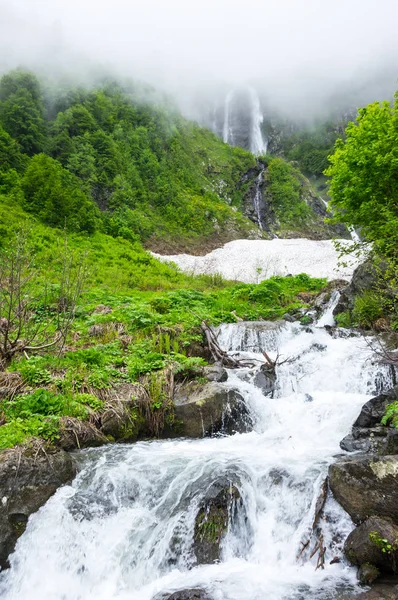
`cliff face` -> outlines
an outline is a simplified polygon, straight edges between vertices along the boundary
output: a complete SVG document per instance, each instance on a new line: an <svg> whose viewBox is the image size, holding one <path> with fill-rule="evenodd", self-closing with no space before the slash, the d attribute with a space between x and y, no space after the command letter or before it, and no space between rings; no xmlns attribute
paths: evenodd
<svg viewBox="0 0 398 600"><path fill-rule="evenodd" d="M328 215L327 210L327 203L319 197L310 182L295 166L277 158L271 158L267 160L258 160L256 167L251 168L242 178L241 185L247 186L247 191L243 199L242 213L259 226L263 233L264 237L305 237L311 239L323 239L337 236L349 238L349 234L345 227L338 225L329 225L325 221Z"/></svg>

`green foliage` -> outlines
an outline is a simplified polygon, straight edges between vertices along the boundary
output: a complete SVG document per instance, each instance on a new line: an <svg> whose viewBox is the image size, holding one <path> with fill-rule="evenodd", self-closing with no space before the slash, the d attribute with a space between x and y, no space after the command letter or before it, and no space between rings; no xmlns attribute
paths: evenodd
<svg viewBox="0 0 398 600"><path fill-rule="evenodd" d="M55 441L58 436L58 417L53 417L34 416L27 419L18 418L8 423L6 423L0 427L0 450L13 447L19 444L22 444L31 438L36 437L51 441Z"/></svg>
<svg viewBox="0 0 398 600"><path fill-rule="evenodd" d="M338 326L345 328L349 328L353 326L354 325L351 314L347 311L346 311L336 315L335 319Z"/></svg>
<svg viewBox="0 0 398 600"><path fill-rule="evenodd" d="M385 256L396 255L398 242L398 93L393 104L386 102L372 104L360 110L356 122L348 124L345 143L341 139L336 142L334 152L330 157L330 165L325 174L331 178L330 189L334 214L333 220L359 228L366 240L374 243L378 251Z"/></svg>
<svg viewBox="0 0 398 600"><path fill-rule="evenodd" d="M385 538L382 538L379 532L375 531L369 532L369 538L372 543L384 553L390 555L398 550L398 539L392 542Z"/></svg>
<svg viewBox="0 0 398 600"><path fill-rule="evenodd" d="M70 230L92 232L96 229L99 214L98 210L82 191L76 178L62 167L60 163L44 154L38 154L30 160L28 167L22 181L22 186L25 196L25 206L28 211L34 213L44 222L57 227L65 227Z"/></svg>
<svg viewBox="0 0 398 600"><path fill-rule="evenodd" d="M353 319L360 327L371 327L377 319L383 316L384 309L383 308L383 304L379 294L374 291L368 291L357 297L356 297L353 310Z"/></svg>
<svg viewBox="0 0 398 600"><path fill-rule="evenodd" d="M0 79L0 121L3 127L19 144L23 152L31 156L44 148L46 128L44 117L44 106L39 82L33 74L17 70L5 75Z"/></svg>
<svg viewBox="0 0 398 600"><path fill-rule="evenodd" d="M385 414L380 422L384 425L390 424L394 426L394 427L398 429L398 401L395 401L387 406L385 413Z"/></svg>
<svg viewBox="0 0 398 600"><path fill-rule="evenodd" d="M296 225L306 221L311 214L311 209L304 201L302 195L302 177L299 171L289 164L280 158L274 158L269 161L268 172L269 184L273 207L279 220L282 225Z"/></svg>

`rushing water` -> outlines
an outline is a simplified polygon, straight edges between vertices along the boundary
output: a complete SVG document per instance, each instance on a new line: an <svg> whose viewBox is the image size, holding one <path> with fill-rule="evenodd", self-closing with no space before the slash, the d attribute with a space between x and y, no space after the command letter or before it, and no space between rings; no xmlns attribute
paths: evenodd
<svg viewBox="0 0 398 600"><path fill-rule="evenodd" d="M320 523L326 546L325 569L315 569L317 557L305 553L298 559L301 543L310 537L316 501L330 463L340 451L339 442L348 432L361 406L375 390L376 379L389 385L387 373L371 359L370 350L360 337L354 337L343 331L334 338L322 327L305 328L297 324L276 325L270 329L261 324L222 325L218 332L220 344L228 351L262 361L262 348L274 357L279 354L276 391L273 398L265 397L253 383L254 369L245 368L229 372L229 379L224 385L239 388L253 417L254 429L249 433L203 439L142 442L131 445L113 445L78 453L81 470L72 485L63 487L31 518L11 560L11 569L5 573L1 585L2 596L10 600L149 600L158 592L203 586L214 600L301 600L334 598L337 589L355 587L355 571L344 562L329 564L334 557L341 557L341 544L353 525L344 511L329 496ZM245 514L223 540L221 562L210 565L196 567L192 549L195 515L210 486L222 476L240 488Z"/></svg>
<svg viewBox="0 0 398 600"><path fill-rule="evenodd" d="M245 90L242 98L242 91L230 90L225 98L224 105L224 118L222 130L223 141L232 145L241 145L249 150L257 156L266 154L267 148L267 141L262 132L261 128L263 121L263 116L260 105L260 100L255 89L250 87ZM216 131L216 127L213 123L213 130Z"/></svg>
<svg viewBox="0 0 398 600"><path fill-rule="evenodd" d="M262 216L261 211L264 200L261 188L263 180L264 167L262 167L258 176L255 181L255 191L253 199L253 203L256 214L257 222L260 229L263 229L262 220Z"/></svg>

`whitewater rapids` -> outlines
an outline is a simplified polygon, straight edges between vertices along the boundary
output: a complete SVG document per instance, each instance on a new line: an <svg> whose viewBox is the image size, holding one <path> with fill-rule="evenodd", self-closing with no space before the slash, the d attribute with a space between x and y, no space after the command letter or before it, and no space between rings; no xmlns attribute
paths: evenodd
<svg viewBox="0 0 398 600"><path fill-rule="evenodd" d="M254 423L253 432L195 440L186 439L142 442L131 445L113 445L77 452L80 471L73 484L63 487L31 518L10 559L11 569L2 574L0 592L5 600L151 600L158 593L196 587L205 589L213 600L331 600L343 590L356 590L356 570L342 560L342 544L353 525L347 514L329 496L320 523L326 546L325 569L315 570L316 557L297 560L302 541L309 538L317 499L329 465L341 451L338 443L349 431L361 407L373 393L391 384L387 368L374 361L369 348L363 340L343 330L333 338L321 325L310 328L288 323L267 330L249 323L222 325L218 331L219 344L229 352L261 361L260 348L266 348L270 356L290 359L278 367L276 392L273 398L264 396L253 382L257 368L231 370L225 386L237 388L243 396ZM222 541L221 562L196 567L193 552L195 515L208 489L220 478L226 478L239 488L245 512ZM341 563L330 564L336 556Z"/></svg>
<svg viewBox="0 0 398 600"><path fill-rule="evenodd" d="M227 279L240 281L246 283L257 283L274 275L294 275L305 273L313 277L350 280L354 270L359 263L358 258L351 254L344 258L344 265L340 265L339 257L332 240L320 240L296 239L250 240L236 240L228 243L204 256L194 256L186 254L170 255L161 255L153 253L153 256L164 262L171 262L177 265L182 271L196 275L203 274L219 274ZM338 240L342 245L351 245L347 240Z"/></svg>

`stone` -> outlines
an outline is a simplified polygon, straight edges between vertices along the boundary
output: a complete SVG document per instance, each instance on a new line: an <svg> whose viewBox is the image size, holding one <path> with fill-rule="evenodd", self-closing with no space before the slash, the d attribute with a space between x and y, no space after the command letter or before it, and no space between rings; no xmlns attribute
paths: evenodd
<svg viewBox="0 0 398 600"><path fill-rule="evenodd" d="M398 585L381 584L377 584L373 586L371 590L358 594L346 596L344 595L341 600L398 600Z"/></svg>
<svg viewBox="0 0 398 600"><path fill-rule="evenodd" d="M353 427L369 428L380 424L381 420L384 415L387 406L398 399L398 384L386 392L382 393L368 401L362 408L358 417L354 423Z"/></svg>
<svg viewBox="0 0 398 600"><path fill-rule="evenodd" d="M375 566L366 562L365 564L361 565L359 569L357 574L359 582L364 585L369 585L373 583L380 575L379 569Z"/></svg>
<svg viewBox="0 0 398 600"><path fill-rule="evenodd" d="M384 545L378 539L386 539L393 548L397 548L395 543L398 539L398 526L394 524L391 520L384 519L377 516L372 516L357 527L350 533L344 545L344 552L349 561L354 564L359 566L367 564L379 568L381 572L388 573L394 573L398 556L397 550L387 551L383 551Z"/></svg>
<svg viewBox="0 0 398 600"><path fill-rule="evenodd" d="M370 452L383 454L383 449L390 429L386 427L377 427L369 428L353 427L352 433L346 436L340 443L340 447L344 450L350 452L359 451L365 453Z"/></svg>
<svg viewBox="0 0 398 600"><path fill-rule="evenodd" d="M175 592L167 593L161 593L156 595L152 600L212 600L205 590L198 588L194 588L192 589L188 589L180 590Z"/></svg>
<svg viewBox="0 0 398 600"><path fill-rule="evenodd" d="M194 541L193 551L196 558L197 564L211 564L221 560L221 549L222 541L231 524L231 520L238 504L242 505L241 495L237 487L232 482L221 480L215 482L208 490L205 497L200 506L195 520Z"/></svg>
<svg viewBox="0 0 398 600"><path fill-rule="evenodd" d="M60 486L72 480L76 473L76 467L71 455L60 449L48 449L43 446L36 447L26 448L17 447L0 453L0 496L2 500L0 504L0 564L2 568L7 567L7 558L14 549L16 541L25 529L29 516L40 508L56 491Z"/></svg>
<svg viewBox="0 0 398 600"><path fill-rule="evenodd" d="M353 457L346 456L329 467L329 482L330 488L335 498L348 513L355 523L359 523L372 516L386 517L398 522L398 504L397 500L398 488L398 455L387 456L357 455Z"/></svg>
<svg viewBox="0 0 398 600"><path fill-rule="evenodd" d="M276 380L276 374L275 369L265 364L260 366L260 368L254 376L253 383L256 387L260 388L265 396L270 396L272 397L275 390Z"/></svg>
<svg viewBox="0 0 398 600"><path fill-rule="evenodd" d="M370 291L378 281L379 275L379 270L375 268L371 261L368 259L357 267L354 272L350 283L342 291L339 300L332 314L337 315L346 311L350 312L353 310L356 297L359 296L366 291Z"/></svg>
<svg viewBox="0 0 398 600"><path fill-rule="evenodd" d="M246 432L252 430L252 423L251 418L243 398L239 391L216 382L210 382L204 385L197 384L197 382L191 382L176 387L174 398L175 407L174 411L176 426L171 430L167 427L164 432L164 436L184 436L192 438L199 438L218 433L232 434L236 432Z"/></svg>
<svg viewBox="0 0 398 600"><path fill-rule="evenodd" d="M207 366L203 367L203 375L208 381L217 382L221 383L227 381L228 378L228 374L225 368L221 365L217 364Z"/></svg>

